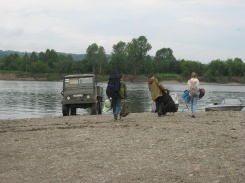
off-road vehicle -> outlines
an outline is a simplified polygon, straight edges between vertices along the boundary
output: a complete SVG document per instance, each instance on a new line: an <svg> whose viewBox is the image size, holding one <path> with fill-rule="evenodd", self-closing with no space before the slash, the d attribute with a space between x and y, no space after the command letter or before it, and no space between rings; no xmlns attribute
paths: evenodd
<svg viewBox="0 0 245 183"><path fill-rule="evenodd" d="M94 115L98 114L102 114L103 89L102 87L98 86L95 80L95 75L93 74L77 74L75 75L70 75L64 76L63 81L63 91L60 93L64 96L63 97L61 101L62 106L62 110L63 116L76 115L77 113L77 108L81 108L85 109L87 108L91 108L91 114Z"/></svg>

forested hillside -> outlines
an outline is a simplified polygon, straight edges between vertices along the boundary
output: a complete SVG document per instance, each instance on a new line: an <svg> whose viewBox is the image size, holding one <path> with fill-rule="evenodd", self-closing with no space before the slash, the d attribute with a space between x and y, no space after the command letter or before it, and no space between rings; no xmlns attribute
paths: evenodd
<svg viewBox="0 0 245 183"><path fill-rule="evenodd" d="M6 51L0 50L0 58L2 58L8 55L16 53L20 56L24 56L26 53L29 57L32 53L28 52L22 52L10 50L4 50ZM61 54L67 56L67 55L71 55L75 62L76 61L81 61L83 58L84 60L85 54L79 54L69 53L57 52L57 54ZM38 54L40 53L35 53Z"/></svg>
<svg viewBox="0 0 245 183"><path fill-rule="evenodd" d="M59 53L52 49L48 49L44 52L35 53L37 52L27 53L27 52L3 51L0 50L0 68L1 72L14 71L33 74L56 73L60 75L79 73L93 73L99 75L105 75L110 73L111 71L116 70L124 74L137 76L138 75L143 75L147 76L150 73L158 74L158 77L177 79L185 77L189 77L192 71L197 72L199 76L205 79L205 81L220 82L234 81L238 82L245 83L245 63L239 58L229 58L226 60L221 60L219 59L210 61L208 64L204 64L198 61L188 60L183 59L179 60L176 59L171 48L162 48L157 51L153 57L147 53L152 49L151 45L143 35L138 38L134 38L131 42L126 43L121 41L113 45L113 50L110 55L106 54L103 46L99 46L95 43L88 46L85 54L77 54Z"/></svg>

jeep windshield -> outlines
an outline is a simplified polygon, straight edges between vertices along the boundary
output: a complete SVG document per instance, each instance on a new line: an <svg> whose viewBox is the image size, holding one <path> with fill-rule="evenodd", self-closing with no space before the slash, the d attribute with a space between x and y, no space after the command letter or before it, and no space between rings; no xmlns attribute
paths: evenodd
<svg viewBox="0 0 245 183"><path fill-rule="evenodd" d="M84 77L82 78L65 78L65 89L72 89L86 87L93 87L93 77Z"/></svg>

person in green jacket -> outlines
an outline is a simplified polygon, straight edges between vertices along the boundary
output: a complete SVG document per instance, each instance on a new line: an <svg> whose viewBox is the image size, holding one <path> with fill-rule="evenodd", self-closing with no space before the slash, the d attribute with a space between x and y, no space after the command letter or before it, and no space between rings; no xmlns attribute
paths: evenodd
<svg viewBox="0 0 245 183"><path fill-rule="evenodd" d="M113 110L114 117L114 121L117 121L119 113L121 110L122 104L122 100L126 100L127 98L127 88L125 83L123 79L123 75L122 77L121 75L120 82L119 97L116 98L115 105L115 110Z"/></svg>
<svg viewBox="0 0 245 183"><path fill-rule="evenodd" d="M166 90L166 88L160 83L162 82L159 82L157 78L155 78L154 74L150 74L148 80L148 85L151 95L152 100L156 103L156 111L154 112L157 112L159 117L162 115L163 115L163 94Z"/></svg>
<svg viewBox="0 0 245 183"><path fill-rule="evenodd" d="M121 99L125 99L126 101L127 97L127 87L124 81L123 76L122 76L120 80L120 89L119 93L121 97Z"/></svg>

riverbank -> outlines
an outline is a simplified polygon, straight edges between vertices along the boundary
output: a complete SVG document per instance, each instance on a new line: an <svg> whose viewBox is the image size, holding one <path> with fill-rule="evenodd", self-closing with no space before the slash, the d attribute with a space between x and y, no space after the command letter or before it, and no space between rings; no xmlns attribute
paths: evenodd
<svg viewBox="0 0 245 183"><path fill-rule="evenodd" d="M191 118L190 114L179 112L162 117L158 117L155 113L132 113L121 121L114 122L112 115L92 115L30 119L10 120L0 120L0 137L1 141L0 156L0 180L5 183L38 182L106 182L166 182L170 183L183 182L208 183L245 182L245 112L200 112L196 114L196 118Z"/></svg>
<svg viewBox="0 0 245 183"><path fill-rule="evenodd" d="M8 80L25 81L51 81L46 78L44 77L27 77L19 76L18 74L14 74L0 73L0 80ZM147 77L143 76L131 77L133 76L127 76L124 78L126 82L130 82L134 83L139 82L146 82L147 84ZM200 81L203 85L207 84L208 85L232 85L230 86L238 85L242 85L244 86L245 84L236 82L218 83L214 82L210 82ZM160 82L167 84L186 84L186 82L181 82L177 80L173 79L164 79ZM108 82L106 81L101 81L104 82ZM58 80L61 81L61 79Z"/></svg>

